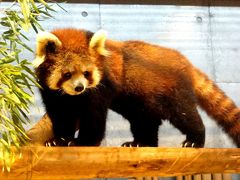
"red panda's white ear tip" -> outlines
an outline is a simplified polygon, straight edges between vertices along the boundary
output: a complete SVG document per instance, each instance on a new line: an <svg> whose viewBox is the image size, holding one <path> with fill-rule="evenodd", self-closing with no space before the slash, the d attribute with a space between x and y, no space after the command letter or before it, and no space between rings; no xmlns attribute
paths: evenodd
<svg viewBox="0 0 240 180"><path fill-rule="evenodd" d="M37 35L37 45L40 44L45 44L50 41L54 43L55 43L56 46L61 46L62 44L60 40L59 41L58 37L51 33L50 32L42 31L43 32L39 32Z"/></svg>
<svg viewBox="0 0 240 180"><path fill-rule="evenodd" d="M105 37L106 40L107 35L107 31L102 29L101 29L99 30L95 33L95 35L103 37Z"/></svg>
<svg viewBox="0 0 240 180"><path fill-rule="evenodd" d="M56 47L58 47L62 45L61 41L58 38L58 37L53 34L52 33L43 31L38 33L36 39L36 57L34 61L33 60L33 65L35 68L37 67L44 62L46 53L46 47L49 42L50 42L54 43Z"/></svg>
<svg viewBox="0 0 240 180"><path fill-rule="evenodd" d="M104 43L106 39L107 33L107 32L101 29L102 30L99 30L95 33L94 34L92 37L89 46L90 44L90 48L92 48L96 47L99 43L103 42Z"/></svg>
<svg viewBox="0 0 240 180"><path fill-rule="evenodd" d="M94 34L91 39L89 45L90 48L92 49L96 49L98 53L104 56L109 56L109 50L108 52L105 48L105 42L107 38L107 33L106 31L101 29L102 30L100 30L95 33Z"/></svg>

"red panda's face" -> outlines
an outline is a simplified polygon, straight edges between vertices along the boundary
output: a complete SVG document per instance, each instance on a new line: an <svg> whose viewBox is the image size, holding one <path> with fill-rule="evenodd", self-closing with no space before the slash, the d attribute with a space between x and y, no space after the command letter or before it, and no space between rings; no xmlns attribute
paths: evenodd
<svg viewBox="0 0 240 180"><path fill-rule="evenodd" d="M51 62L51 73L47 76L46 81L47 85L50 89L57 90L61 90L65 93L71 95L77 95L82 93L88 88L94 88L100 83L101 77L101 73L96 65L95 66L94 59L88 54L83 53L79 54L72 52L62 52L54 54L52 54L45 57L50 59L47 60Z"/></svg>
<svg viewBox="0 0 240 180"><path fill-rule="evenodd" d="M88 39L85 32L67 29L57 31L55 34L49 33L44 33L38 36L37 41L37 45L36 58L34 62L34 65L37 71L40 69L45 72L37 76L44 76L44 84L49 88L53 90L60 90L67 94L72 95L78 95L84 92L89 88L94 88L99 84L101 80L102 74L100 70L97 65L101 59L99 57L108 55L108 52L105 48L105 40L106 38L104 33L100 31L92 35L91 39ZM48 74L43 75L45 73Z"/></svg>

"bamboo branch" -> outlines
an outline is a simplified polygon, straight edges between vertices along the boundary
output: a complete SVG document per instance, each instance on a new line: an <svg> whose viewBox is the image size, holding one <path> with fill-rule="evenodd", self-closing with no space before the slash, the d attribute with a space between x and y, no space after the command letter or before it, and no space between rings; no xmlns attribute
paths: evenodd
<svg viewBox="0 0 240 180"><path fill-rule="evenodd" d="M38 179L73 179L86 178L127 177L158 176L174 176L204 173L240 173L240 149L209 149L179 148L124 148L110 147L112 148L102 147L60 147L50 148L38 146L39 147L34 146L32 147L24 147L22 150L22 158L17 160L11 169L11 172L7 174L1 173L0 179L4 179L8 177L10 179Z"/></svg>

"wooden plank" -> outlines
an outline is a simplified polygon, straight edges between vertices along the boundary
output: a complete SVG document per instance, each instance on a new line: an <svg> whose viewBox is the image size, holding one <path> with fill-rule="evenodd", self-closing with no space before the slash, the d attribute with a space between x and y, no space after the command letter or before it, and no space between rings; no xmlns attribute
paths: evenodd
<svg viewBox="0 0 240 180"><path fill-rule="evenodd" d="M152 177L144 177L144 180L152 180Z"/></svg>
<svg viewBox="0 0 240 180"><path fill-rule="evenodd" d="M224 180L222 178L222 174L213 174L213 180Z"/></svg>
<svg viewBox="0 0 240 180"><path fill-rule="evenodd" d="M187 175L186 177L185 175L185 180L192 180L192 175Z"/></svg>
<svg viewBox="0 0 240 180"><path fill-rule="evenodd" d="M211 175L212 174L202 174L202 180L212 180Z"/></svg>
<svg viewBox="0 0 240 180"><path fill-rule="evenodd" d="M152 177L152 180L158 180L158 177L154 176L156 177Z"/></svg>
<svg viewBox="0 0 240 180"><path fill-rule="evenodd" d="M232 178L231 174L223 174L223 180L232 180Z"/></svg>
<svg viewBox="0 0 240 180"><path fill-rule="evenodd" d="M39 146L33 146L31 147L24 147L22 150L22 159L17 159L11 170L11 173L0 173L0 179L6 179L7 177L10 179L26 179L30 177L33 179L77 179L81 178L132 177L138 177L157 176L168 177L184 175L210 173L240 173L240 149L210 149L178 148L152 148L148 147L140 148L129 148L123 147L119 148L115 147L60 147L50 148Z"/></svg>
<svg viewBox="0 0 240 180"><path fill-rule="evenodd" d="M201 175L202 174L197 174L199 175L194 175L194 180L202 180Z"/></svg>
<svg viewBox="0 0 240 180"><path fill-rule="evenodd" d="M178 176L177 175L176 180L183 180L183 176Z"/></svg>

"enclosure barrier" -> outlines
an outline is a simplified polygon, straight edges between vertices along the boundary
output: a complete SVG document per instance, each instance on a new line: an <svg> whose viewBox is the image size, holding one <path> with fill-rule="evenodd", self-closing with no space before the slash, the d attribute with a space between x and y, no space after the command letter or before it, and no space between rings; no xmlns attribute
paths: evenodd
<svg viewBox="0 0 240 180"><path fill-rule="evenodd" d="M37 179L41 180L68 179L93 178L120 177L146 177L159 176L164 177L186 175L212 173L240 173L240 149L213 149L175 148L156 148L144 147L140 148L114 147L54 147L30 146L22 148L22 157L16 160L15 164L12 167L10 173L1 173L0 179Z"/></svg>

